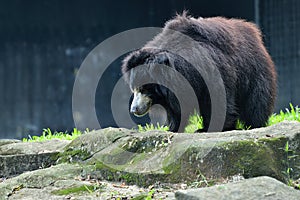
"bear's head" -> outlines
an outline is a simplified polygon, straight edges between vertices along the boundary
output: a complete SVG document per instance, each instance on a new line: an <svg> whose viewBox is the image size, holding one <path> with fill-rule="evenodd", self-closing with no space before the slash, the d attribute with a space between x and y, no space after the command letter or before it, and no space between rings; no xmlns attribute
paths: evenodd
<svg viewBox="0 0 300 200"><path fill-rule="evenodd" d="M122 70L125 80L128 84L133 94L133 99L131 103L130 110L131 113L137 116L143 116L148 113L150 107L154 104L161 103L162 98L167 95L166 90L164 87L154 83L148 83L152 81L154 82L158 81L152 79L155 78L155 73L153 73L153 69L151 72L151 66L161 64L168 65L168 60L167 53L165 52L152 49L142 49L132 53L124 59L123 63Z"/></svg>
<svg viewBox="0 0 300 200"><path fill-rule="evenodd" d="M122 71L126 82L129 86L133 94L133 97L130 104L130 112L136 116L141 117L147 114L150 110L153 105L158 104L162 106L165 110L167 114L167 123L166 125L170 126L170 130L174 130L178 129L178 121L177 116L180 116L180 107L177 98L171 90L164 86L166 83L166 81L170 81L172 85L174 85L172 77L168 71L168 67L170 70L170 60L172 60L172 56L169 52L162 50L147 48L143 48L132 53L124 59L122 67Z"/></svg>

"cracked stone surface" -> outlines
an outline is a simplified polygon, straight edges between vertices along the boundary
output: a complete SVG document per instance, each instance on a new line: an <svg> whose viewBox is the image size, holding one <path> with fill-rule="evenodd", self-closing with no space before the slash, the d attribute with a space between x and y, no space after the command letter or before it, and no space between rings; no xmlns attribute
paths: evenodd
<svg viewBox="0 0 300 200"><path fill-rule="evenodd" d="M62 200L69 199L78 199L82 200L89 199L107 199L128 198L147 195L150 189L138 187L133 185L125 185L119 182L108 182L104 180L97 180L89 178L85 179L81 176L92 170L92 168L76 164L60 164L46 169L42 169L24 173L16 177L6 180L0 184L0 199L26 199L30 200L51 199L58 199ZM174 199L174 190L166 189L161 189L156 195L157 199ZM79 191L75 192L77 188Z"/></svg>
<svg viewBox="0 0 300 200"><path fill-rule="evenodd" d="M224 184L225 190L230 197L232 193L245 194L244 190L251 186L246 184L259 184L262 191L276 190L275 198L283 192L298 197L299 191L279 183L276 179L286 183L291 178L300 180L300 122L284 122L270 127L243 131L234 131L218 133L205 133L191 134L154 131L139 133L132 130L117 128L108 128L90 132L79 137L72 141L56 140L41 142L30 142L24 143L18 140L0 140L0 199L100 199L123 198L128 199L135 197L142 199L149 195L156 199L174 199L176 194L177 199L188 198L192 199L199 194L205 196L212 192L218 197L221 186L207 186ZM289 178L284 172L288 168L294 169ZM207 187L203 189L191 190L195 187ZM239 182L232 184L227 180L234 180ZM283 150L288 143L288 152ZM257 178L262 176L268 176L273 178ZM211 191L204 195L202 191ZM252 189L253 194L257 191ZM247 196L237 196L243 198ZM236 192L235 188L239 188Z"/></svg>
<svg viewBox="0 0 300 200"><path fill-rule="evenodd" d="M240 200L243 199L260 199L271 200L278 199L300 200L300 192L282 183L275 179L268 177L264 176L250 179L246 179L239 182L218 185L206 188L197 189L181 190L176 192L176 199L181 200L193 200L222 199Z"/></svg>
<svg viewBox="0 0 300 200"><path fill-rule="evenodd" d="M62 140L53 140L41 142L21 142L17 140L0 140L0 177L7 177L15 175L20 174L26 171L30 171L51 166L51 165L56 163L58 153L63 151L65 146L70 143L70 141Z"/></svg>

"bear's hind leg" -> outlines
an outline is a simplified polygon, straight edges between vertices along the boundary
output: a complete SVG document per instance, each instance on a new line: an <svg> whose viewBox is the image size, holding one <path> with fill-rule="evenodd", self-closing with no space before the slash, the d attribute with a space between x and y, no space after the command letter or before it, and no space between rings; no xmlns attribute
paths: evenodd
<svg viewBox="0 0 300 200"><path fill-rule="evenodd" d="M231 117L227 117L225 122L224 127L222 131L225 132L223 131L228 131L235 130L236 128L237 121L237 117L235 116L229 116Z"/></svg>
<svg viewBox="0 0 300 200"><path fill-rule="evenodd" d="M230 114L227 113L223 128L222 130L214 130L214 127L209 127L210 123L210 116L203 116L203 128L196 131L197 132L206 132L211 131L209 132L224 131L229 131L234 130L236 129L236 125L238 117L236 113ZM210 128L209 130L207 129Z"/></svg>
<svg viewBox="0 0 300 200"><path fill-rule="evenodd" d="M270 115L272 114L273 102L273 98L272 100L271 95L267 96L268 92L265 92L261 90L260 91L258 86L248 97L246 103L243 104L241 109L240 118L245 124L246 128L250 128L250 129L262 127L266 126Z"/></svg>

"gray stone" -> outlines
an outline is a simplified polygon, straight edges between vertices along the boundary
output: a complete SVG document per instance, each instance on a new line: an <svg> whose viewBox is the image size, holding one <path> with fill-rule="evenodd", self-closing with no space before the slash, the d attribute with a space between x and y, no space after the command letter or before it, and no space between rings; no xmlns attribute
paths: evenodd
<svg viewBox="0 0 300 200"><path fill-rule="evenodd" d="M133 133L135 133L134 131L122 128L104 128L106 129L95 130L82 135L71 142L66 148L66 150L71 149L73 149L81 147L81 151L83 149L93 154L109 146L113 143L119 139L124 137L129 136Z"/></svg>
<svg viewBox="0 0 300 200"><path fill-rule="evenodd" d="M0 146L0 177L7 177L16 175L22 173L26 171L30 171L51 166L53 164L55 164L59 153L62 152L65 146L70 143L70 141L64 140L48 140L50 141L38 142L9 142Z"/></svg>
<svg viewBox="0 0 300 200"><path fill-rule="evenodd" d="M287 176L282 172L287 170L287 167L293 168L293 172L294 178L299 178L299 172L300 160L296 157L287 161L287 154L283 149L288 141L290 151L295 155L300 155L300 122L282 122L282 123L269 127L244 131L234 131L218 133L209 133L189 134L154 131L143 133L135 133L125 134L114 140L109 140L99 147L95 149L92 145L96 142L94 136L90 139L85 135L85 142L80 144L80 148L86 150L84 158L86 164L96 165L95 176L114 180L118 180L125 177L126 181L136 184L145 185L153 184L158 181L171 183L190 182L198 181L200 177L205 177L209 181L217 182L221 179L239 174L246 178L261 176L270 176L282 181L287 181ZM107 137L107 129L97 131L98 137ZM118 129L109 129L109 132L117 135ZM72 149L76 149L75 145ZM78 138L79 141L83 139Z"/></svg>
<svg viewBox="0 0 300 200"><path fill-rule="evenodd" d="M18 143L22 142L22 141L14 139L0 139L0 146L12 143Z"/></svg>
<svg viewBox="0 0 300 200"><path fill-rule="evenodd" d="M90 173L93 169L93 167L89 167L76 164L58 164L58 165L47 168L24 173L16 177L8 179L1 183L0 184L0 200L8 199L12 200L13 199L38 200L43 199L60 200L71 199L84 200L88 199L92 200L105 199L129 199L133 197L145 197L149 193L150 189L140 188L136 186L123 185L121 182L109 182L101 180L97 180L89 178L85 179L81 178L83 174ZM166 191L162 189L160 192L155 194L155 199L175 199L174 192Z"/></svg>
<svg viewBox="0 0 300 200"><path fill-rule="evenodd" d="M122 138L126 137L130 135L135 132L130 130L121 128L107 128L105 129L101 129L96 131L92 131L88 133L84 134L77 138L73 140L70 144L65 147L65 152L61 156L58 162L75 161L82 161L90 157L94 154L108 147L118 140Z"/></svg>
<svg viewBox="0 0 300 200"><path fill-rule="evenodd" d="M205 200L209 199L222 200L226 200L228 199L233 200L250 199L257 200L255 199L274 200L280 200L284 199L295 200L300 200L300 191L294 189L272 178L263 176L265 177L260 177L243 180L238 182L225 184L221 185L217 185L210 187L197 189L193 189L177 191L175 195L176 199L181 200Z"/></svg>
<svg viewBox="0 0 300 200"><path fill-rule="evenodd" d="M52 196L51 191L46 188L50 186L57 181L61 180L74 179L74 177L80 175L82 168L77 165L71 165L63 164L57 166L24 173L16 177L6 180L2 183L0 183L0 199L5 199L9 197L13 199L31 199L29 198L36 199L44 199L47 197L47 199L64 199L62 198L55 198L55 196L50 198L49 197Z"/></svg>
<svg viewBox="0 0 300 200"><path fill-rule="evenodd" d="M4 145L0 145L0 155L10 155L29 154L37 154L53 152L59 152L63 151L64 147L72 141L64 140L52 139L54 140L48 140L41 142L20 142L8 143Z"/></svg>
<svg viewBox="0 0 300 200"><path fill-rule="evenodd" d="M13 178L9 178L0 183L0 199L97 199L102 198L106 199L113 198L127 198L136 197L143 198L149 194L149 189L127 185L134 184L141 186L148 186L154 183L158 188L161 184L171 188L166 190L160 188L161 192L156 192L153 199L174 199L174 190L179 184L184 188L188 188L192 185L203 186L213 184L219 184L232 177L238 177L237 180L260 176L270 176L282 181L287 181L291 177L295 179L300 178L299 172L300 160L296 155L300 155L300 122L284 122L274 126L246 131L234 131L219 133L204 133L192 134L152 131L141 133L126 129L110 128L94 131L83 135L72 141L55 140L40 142L0 141L0 176L8 177L12 175L22 174ZM180 191L176 193L178 198L197 198L199 191L217 190L212 197L208 191L203 197L216 199L224 197L231 199L238 198L244 195L255 198L264 198L277 199L282 198L284 194L290 199L299 197L299 192L292 189L281 183L270 178L250 179L236 183L231 183L224 185L194 190ZM294 173L289 177L282 172L292 167ZM114 183L103 180L126 182L124 189L120 182ZM289 147L289 152L283 151L288 141ZM229 196L224 196L227 191Z"/></svg>

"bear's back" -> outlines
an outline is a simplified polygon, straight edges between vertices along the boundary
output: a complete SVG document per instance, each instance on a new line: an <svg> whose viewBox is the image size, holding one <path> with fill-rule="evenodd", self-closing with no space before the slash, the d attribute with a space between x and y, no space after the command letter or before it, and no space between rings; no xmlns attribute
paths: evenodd
<svg viewBox="0 0 300 200"><path fill-rule="evenodd" d="M255 24L238 19L229 19L222 17L201 18L195 19L184 14L177 16L173 19L167 22L164 29L169 29L180 32L188 36L194 40L208 47L212 47L214 50L219 49L222 53L227 54L234 54L240 52L241 45L257 45L258 43L262 43L261 39L261 35L259 30Z"/></svg>

